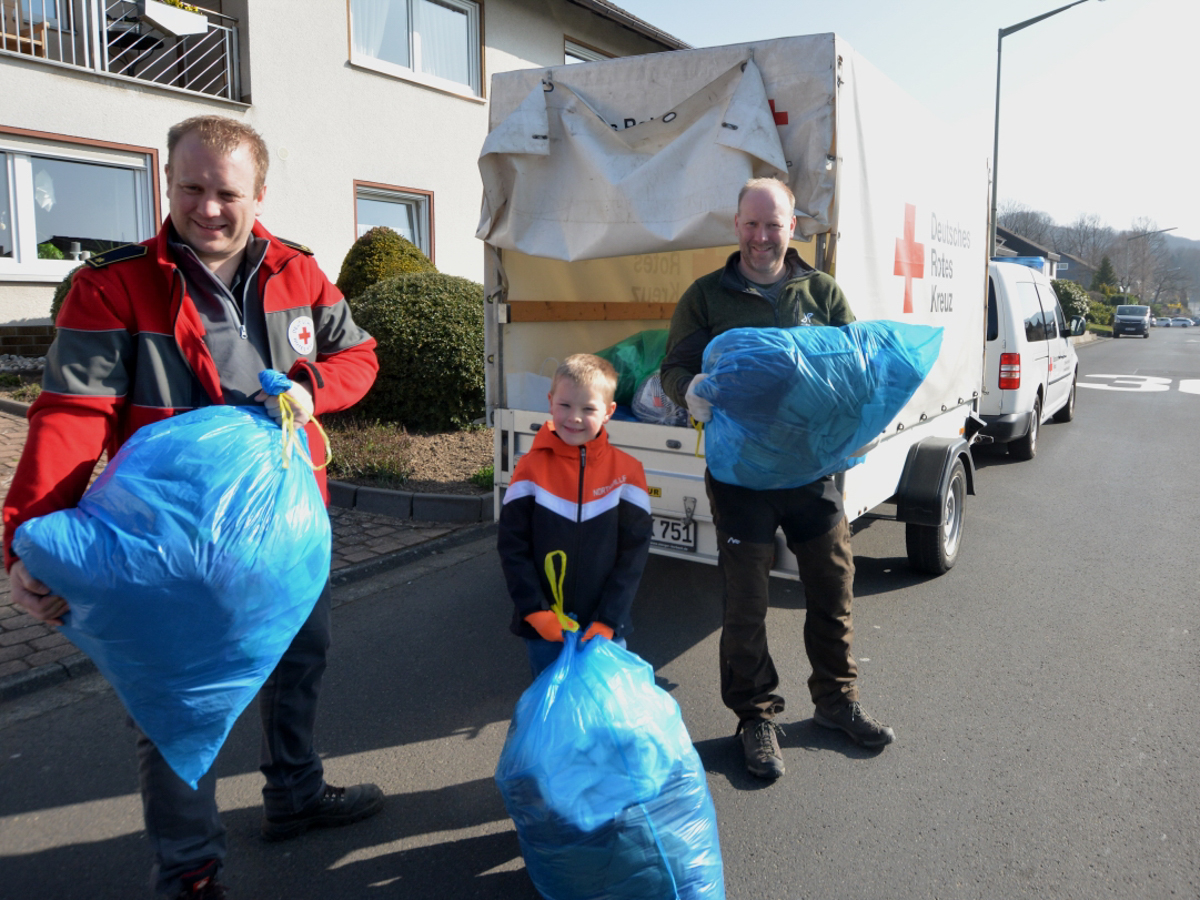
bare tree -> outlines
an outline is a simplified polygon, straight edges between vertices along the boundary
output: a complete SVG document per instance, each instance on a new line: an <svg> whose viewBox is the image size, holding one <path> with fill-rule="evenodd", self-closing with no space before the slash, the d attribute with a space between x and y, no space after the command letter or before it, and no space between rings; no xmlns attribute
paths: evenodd
<svg viewBox="0 0 1200 900"><path fill-rule="evenodd" d="M997 214L998 224L1028 240L1052 249L1057 227L1051 217L1046 213L1034 210L1018 202L1006 201L1001 204Z"/></svg>
<svg viewBox="0 0 1200 900"><path fill-rule="evenodd" d="M1115 233L1112 228L1104 225L1097 214L1081 214L1074 222L1058 229L1059 250L1064 250L1092 265L1098 265L1101 259L1110 249Z"/></svg>
<svg viewBox="0 0 1200 900"><path fill-rule="evenodd" d="M1163 280L1171 268L1170 256L1164 235L1158 231L1157 223L1146 217L1140 217L1133 222L1130 230L1118 236L1123 239L1124 247L1119 246L1123 241L1118 240L1115 247L1117 258L1112 259L1120 280L1127 291L1144 299L1161 292Z"/></svg>

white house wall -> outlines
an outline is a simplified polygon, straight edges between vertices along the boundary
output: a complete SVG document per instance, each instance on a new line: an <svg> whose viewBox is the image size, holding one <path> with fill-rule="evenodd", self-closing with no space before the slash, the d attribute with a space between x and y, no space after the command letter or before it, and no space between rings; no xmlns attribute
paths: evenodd
<svg viewBox="0 0 1200 900"><path fill-rule="evenodd" d="M158 149L160 166L166 162L165 135L170 125L192 115L215 113L244 119L262 133L272 153L263 222L273 233L311 246L330 279L336 279L342 260L354 240L355 179L433 192L433 239L435 262L441 271L483 282L483 245L474 237L482 194L476 160L487 129L487 100L465 98L350 65L347 4L322 0L254 0L241 23L244 89L250 103L234 103L34 61L11 54L0 55L0 126ZM490 74L510 69L562 64L564 36L615 55L655 52L662 46L564 0L483 0L482 11L484 94ZM53 285L0 280L0 323L47 321ZM166 216L165 178L160 178L162 216Z"/></svg>

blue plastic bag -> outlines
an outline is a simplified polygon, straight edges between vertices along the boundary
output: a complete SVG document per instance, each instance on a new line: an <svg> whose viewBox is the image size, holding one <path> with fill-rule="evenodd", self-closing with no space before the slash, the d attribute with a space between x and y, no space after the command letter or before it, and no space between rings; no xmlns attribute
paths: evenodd
<svg viewBox="0 0 1200 900"><path fill-rule="evenodd" d="M580 645L577 633L568 632L559 657L518 700L495 776L518 835L528 873L538 891L549 900L723 900L723 870L715 812L703 768L674 700L654 684L653 669L636 655L599 636Z"/></svg>
<svg viewBox="0 0 1200 900"><path fill-rule="evenodd" d="M943 328L877 320L837 327L741 328L725 332L713 339L705 350L703 371L710 376L696 385L695 393L713 404L713 418L705 427L705 454L708 467L716 480L756 490L783 489L801 486L862 461L849 455L874 440L907 403L933 367L940 350Z"/></svg>
<svg viewBox="0 0 1200 900"><path fill-rule="evenodd" d="M259 407L211 406L140 428L113 458L76 507L28 521L15 534L14 549L30 572L71 604L61 631L93 660L118 693L128 712L178 775L193 787L209 768L235 720L268 677L313 608L330 575L331 535L328 515L310 466L294 451L284 468L284 431ZM294 439L306 450L304 429L295 429Z"/></svg>

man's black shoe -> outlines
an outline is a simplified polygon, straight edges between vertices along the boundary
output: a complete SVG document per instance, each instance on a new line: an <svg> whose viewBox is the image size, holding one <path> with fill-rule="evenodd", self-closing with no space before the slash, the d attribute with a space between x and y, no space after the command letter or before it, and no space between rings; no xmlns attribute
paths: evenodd
<svg viewBox="0 0 1200 900"><path fill-rule="evenodd" d="M863 709L860 702L841 699L828 705L817 705L814 715L815 723L824 727L843 731L858 744L865 747L881 747L895 741L894 731L876 720Z"/></svg>
<svg viewBox="0 0 1200 900"><path fill-rule="evenodd" d="M757 777L774 780L783 775L785 770L781 752L777 739L777 733L782 734L782 729L771 720L759 719L757 720L744 720L739 723L738 731L741 735L746 765L749 772Z"/></svg>
<svg viewBox="0 0 1200 900"><path fill-rule="evenodd" d="M216 879L219 866L218 860L213 859L198 868L181 876L181 889L177 896L177 900L226 900L227 895L226 890Z"/></svg>
<svg viewBox="0 0 1200 900"><path fill-rule="evenodd" d="M281 816L264 816L261 828L262 839L269 841L280 841L296 837L311 829L343 826L363 820L377 813L382 807L384 794L375 784L365 784L342 788L326 784L321 797L306 809L298 813Z"/></svg>

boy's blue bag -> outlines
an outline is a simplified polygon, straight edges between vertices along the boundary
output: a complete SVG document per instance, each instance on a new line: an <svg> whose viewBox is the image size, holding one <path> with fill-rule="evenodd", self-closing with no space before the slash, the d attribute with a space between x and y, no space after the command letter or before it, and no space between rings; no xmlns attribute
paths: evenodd
<svg viewBox="0 0 1200 900"><path fill-rule="evenodd" d="M331 532L328 515L309 463L293 451L285 469L284 432L260 407L211 406L140 428L113 458L76 507L25 522L15 534L14 549L30 572L71 604L61 631L90 657L119 694L130 715L180 777L192 786L206 773L238 715L261 687L313 608L329 577ZM294 437L304 443L302 427Z"/></svg>
<svg viewBox="0 0 1200 900"><path fill-rule="evenodd" d="M707 466L718 481L757 490L795 488L863 461L850 455L877 438L917 390L938 359L943 328L873 319L838 327L738 328L719 334L706 348L702 370L710 376L696 386L695 393L713 404L713 417L705 427L705 451Z"/></svg>
<svg viewBox="0 0 1200 900"><path fill-rule="evenodd" d="M495 776L510 816L514 819L528 874L545 900L723 900L725 895L716 816L703 768L674 700L654 684L653 669L636 655L599 636L580 645L577 633L566 633L563 652L518 700Z"/></svg>

